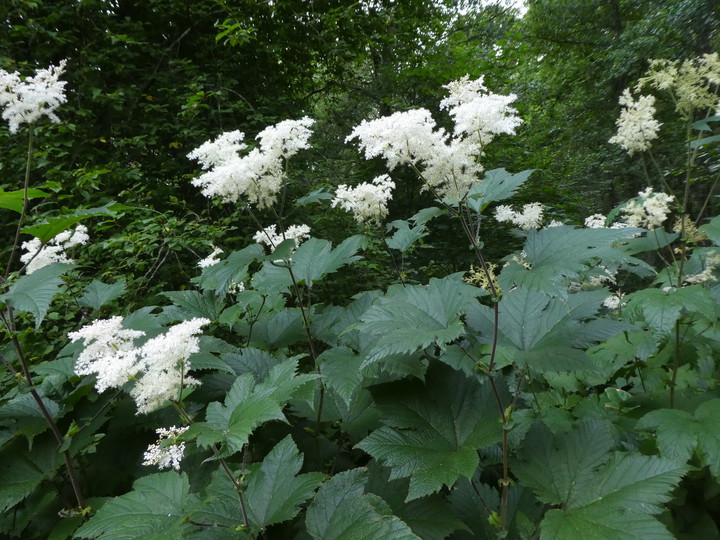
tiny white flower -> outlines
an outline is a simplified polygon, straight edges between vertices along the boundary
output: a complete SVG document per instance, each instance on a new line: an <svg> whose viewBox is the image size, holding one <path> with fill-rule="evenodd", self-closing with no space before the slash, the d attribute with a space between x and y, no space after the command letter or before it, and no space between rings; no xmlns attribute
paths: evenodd
<svg viewBox="0 0 720 540"><path fill-rule="evenodd" d="M187 431L188 427L177 428L175 425L168 428L159 428L155 430L159 437L156 443L149 445L144 455L143 465L148 466L157 465L159 469L172 468L176 470L180 470L180 465L184 454L185 446L185 442L177 442L178 437Z"/></svg>
<svg viewBox="0 0 720 540"><path fill-rule="evenodd" d="M222 254L223 250L219 248L214 248L211 254L197 263L197 266L201 268L206 268L215 265L221 261L217 259L217 255Z"/></svg>

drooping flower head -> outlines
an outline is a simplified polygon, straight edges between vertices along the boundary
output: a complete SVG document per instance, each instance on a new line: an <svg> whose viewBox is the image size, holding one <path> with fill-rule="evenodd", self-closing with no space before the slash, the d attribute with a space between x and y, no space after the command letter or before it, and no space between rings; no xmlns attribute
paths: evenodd
<svg viewBox="0 0 720 540"><path fill-rule="evenodd" d="M0 106L3 110L2 118L8 121L10 133L16 133L22 123L31 124L43 116L47 116L51 122L56 123L60 121L55 112L60 105L66 102L64 90L67 81L61 81L60 77L64 72L67 60L63 60L56 66L50 66L45 69L37 70L35 76L28 77L23 81L17 72L10 73L4 70L0 70Z"/></svg>

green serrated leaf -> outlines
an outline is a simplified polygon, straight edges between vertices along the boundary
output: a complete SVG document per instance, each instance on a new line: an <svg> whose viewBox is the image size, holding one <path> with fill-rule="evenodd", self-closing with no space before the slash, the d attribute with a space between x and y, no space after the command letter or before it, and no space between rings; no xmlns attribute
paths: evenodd
<svg viewBox="0 0 720 540"><path fill-rule="evenodd" d="M126 291L125 280L121 279L112 284L106 284L98 280L94 280L86 287L83 295L78 300L79 305L90 307L95 310L99 309L104 305L122 296Z"/></svg>
<svg viewBox="0 0 720 540"><path fill-rule="evenodd" d="M676 409L659 409L650 412L638 421L635 429L648 430L655 430L657 434L657 445L661 456L670 460L685 464L689 459L697 445L698 433L698 424L694 417L687 412Z"/></svg>
<svg viewBox="0 0 720 540"><path fill-rule="evenodd" d="M352 397L364 379L361 369L363 359L352 350L346 347L336 347L323 352L317 359L320 364L320 368L325 384L336 391L346 404L349 405Z"/></svg>
<svg viewBox="0 0 720 540"><path fill-rule="evenodd" d="M302 468L303 458L289 434L272 449L258 466L253 466L248 474L248 481L245 493L247 502L248 518L259 529L291 519L297 515L300 505L310 498L315 490L322 482L324 475L320 473L298 474Z"/></svg>
<svg viewBox="0 0 720 540"><path fill-rule="evenodd" d="M241 250L232 252L229 256L215 264L204 269L201 276L195 279L203 290L212 290L218 295L224 296L232 285L238 284L249 280L248 268L254 261L262 259L264 256L263 248L257 244L252 244Z"/></svg>
<svg viewBox="0 0 720 540"><path fill-rule="evenodd" d="M6 192L3 188L0 188L0 208L10 209L19 213L22 212L23 205L25 197L25 190L18 190ZM27 194L28 199L40 198L48 196L49 194L40 190L29 188Z"/></svg>
<svg viewBox="0 0 720 540"><path fill-rule="evenodd" d="M177 319L188 319L198 317L206 318L213 321L218 319L224 306L224 300L213 293L215 292L209 290L202 294L196 291L188 290L190 291L179 291L165 292L159 293L172 301L174 305L167 308L164 311L169 317Z"/></svg>
<svg viewBox="0 0 720 540"><path fill-rule="evenodd" d="M393 515L391 510L381 498L372 494L364 494L364 485L367 479L367 471L359 468L337 474L321 487L306 514L307 530L315 540L375 540L383 538L398 540L419 540L419 537L412 533L411 529L397 517Z"/></svg>
<svg viewBox="0 0 720 540"><path fill-rule="evenodd" d="M438 362L428 369L425 385L417 380L407 380L375 386L370 389L385 425L356 445L392 469L391 479L410 477L408 501L437 492L443 485L450 486L461 476L472 477L478 464L477 448L495 443L501 439L499 415L489 383L483 384Z"/></svg>
<svg viewBox="0 0 720 540"><path fill-rule="evenodd" d="M195 498L189 495L189 481L186 474L173 471L143 477L134 482L132 491L109 501L86 523L74 534L78 538L105 538L115 540L133 540L140 538L159 540L168 540L182 537L186 518L195 502Z"/></svg>
<svg viewBox="0 0 720 540"><path fill-rule="evenodd" d="M404 253L410 250L416 242L428 234L427 228L423 225L418 225L411 228L407 221L397 220L388 224L388 229L397 228L396 232L390 237L386 238L386 244L392 249L396 249Z"/></svg>
<svg viewBox="0 0 720 540"><path fill-rule="evenodd" d="M357 330L368 335L369 349L366 353L366 364L370 364L393 354L402 353L411 353L424 348L434 343L442 347L460 337L464 332L464 324L461 317L476 301L476 297L487 295L485 291L462 282L462 274L454 274L442 279L431 279L427 286L391 286L384 297L377 299L361 318L361 323L356 326Z"/></svg>
<svg viewBox="0 0 720 540"><path fill-rule="evenodd" d="M0 300L9 303L17 313L30 312L35 320L35 328L38 329L43 320L52 301L63 285L63 280L59 277L74 267L74 265L61 263L54 263L37 270L31 274L20 277L10 288L6 294L0 295Z"/></svg>
<svg viewBox="0 0 720 540"><path fill-rule="evenodd" d="M0 513L3 513L21 501L40 485L45 478L45 473L32 462L23 452L9 452L7 448L0 460Z"/></svg>
<svg viewBox="0 0 720 540"><path fill-rule="evenodd" d="M17 420L16 427L19 433L27 437L30 447L32 448L33 438L49 428L48 424L40 409L37 402L31 394L27 393L18 395L0 407L0 420L9 419ZM59 404L46 397L41 397L43 403L47 411L53 419L57 419L60 409Z"/></svg>
<svg viewBox="0 0 720 540"><path fill-rule="evenodd" d="M513 174L501 168L487 171L482 181L474 185L469 192L467 197L468 205L477 212L481 212L486 206L493 202L501 201L512 197L535 170L528 170Z"/></svg>
<svg viewBox="0 0 720 540"><path fill-rule="evenodd" d="M720 424L717 422L720 417L720 399L712 399L701 404L694 413L698 423L698 451L702 459L703 464L708 465L717 482L720 478Z"/></svg>
<svg viewBox="0 0 720 540"><path fill-rule="evenodd" d="M295 204L299 206L305 206L311 204L320 202L324 200L329 200L333 199L333 194L327 191L323 188L320 188L309 193L309 194L298 199Z"/></svg>
<svg viewBox="0 0 720 540"><path fill-rule="evenodd" d="M624 299L627 305L624 310L631 321L637 321L644 320L653 331L664 334L668 334L674 331L676 322L684 313L692 313L696 316L701 316L710 320L717 320L717 305L711 292L699 285L693 285L665 291L655 288L647 288L628 295Z"/></svg>
<svg viewBox="0 0 720 540"><path fill-rule="evenodd" d="M365 245L366 239L361 234L346 239L334 249L329 241L312 238L303 243L292 255L292 269L296 280L310 286L327 274L337 271L341 267L362 258L355 254Z"/></svg>
<svg viewBox="0 0 720 540"><path fill-rule="evenodd" d="M563 297L567 295L567 281L579 279L581 273L600 264L609 267L617 267L623 264L641 266L645 264L624 252L617 244L643 230L639 229L574 229L570 227L554 227L529 231L525 244L523 264L513 260L500 272L499 281L503 291L509 291L514 287L521 287Z"/></svg>

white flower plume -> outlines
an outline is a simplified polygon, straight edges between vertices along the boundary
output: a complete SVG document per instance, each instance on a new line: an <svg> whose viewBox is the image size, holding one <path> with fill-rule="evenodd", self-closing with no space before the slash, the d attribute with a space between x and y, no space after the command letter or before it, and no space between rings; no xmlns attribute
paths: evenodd
<svg viewBox="0 0 720 540"><path fill-rule="evenodd" d="M238 131L224 133L214 140L208 141L188 154L188 158L198 160L206 172L191 181L193 185L202 188L202 193L207 197L219 196L224 202L236 202L242 198L262 208L270 207L274 204L285 180L283 161L293 156L302 149L310 148L308 142L314 120L305 117L299 120L287 120L266 128L258 135L259 147L241 156L240 152L248 148L242 141L244 134Z"/></svg>
<svg viewBox="0 0 720 540"><path fill-rule="evenodd" d="M623 107L620 116L616 122L618 129L617 134L610 139L610 143L617 144L632 156L635 152L644 151L651 147L651 141L657 139L659 129L661 125L654 117L656 111L654 106L655 100L654 96L640 96L636 102L627 88L618 101Z"/></svg>
<svg viewBox="0 0 720 540"><path fill-rule="evenodd" d="M50 66L45 69L37 70L35 76L25 78L24 82L17 72L10 73L4 70L0 70L0 106L3 110L2 118L8 121L10 133L16 133L22 123L31 124L44 115L48 117L52 123L56 123L60 121L55 112L60 105L66 102L64 90L67 81L61 81L60 77L64 72L67 61L63 60L56 66Z"/></svg>
<svg viewBox="0 0 720 540"><path fill-rule="evenodd" d="M271 225L260 231L256 232L253 238L258 244L264 244L273 250L281 243L285 240L290 239L295 240L296 248L306 239L310 237L310 226L304 225L293 225L286 228L284 233L277 233L277 225Z"/></svg>
<svg viewBox="0 0 720 540"><path fill-rule="evenodd" d="M188 427L180 427L172 426L169 428L157 428L156 432L159 436L158 442L149 445L144 455L143 465L148 466L157 465L159 469L174 468L172 469L179 470L184 453L186 443L177 441L178 437L188 430Z"/></svg>
<svg viewBox="0 0 720 540"><path fill-rule="evenodd" d="M22 243L21 248L27 252L20 256L20 262L27 265L25 270L26 274L31 274L37 270L56 262L65 263L73 263L74 261L67 256L66 250L71 248L79 244L85 245L89 239L87 227L83 225L78 225L74 231L67 230L60 233L43 246L41 240L37 238Z"/></svg>

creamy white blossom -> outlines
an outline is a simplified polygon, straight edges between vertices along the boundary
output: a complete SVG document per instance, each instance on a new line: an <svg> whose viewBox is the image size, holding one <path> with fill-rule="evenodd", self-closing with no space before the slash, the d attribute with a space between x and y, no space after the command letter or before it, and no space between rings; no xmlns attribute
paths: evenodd
<svg viewBox="0 0 720 540"><path fill-rule="evenodd" d="M629 201L622 209L622 217L627 226L634 227L643 227L649 229L654 229L662 225L670 212L669 204L674 200L674 196L668 195L662 192L658 193L654 193L652 188L648 188L638 193L638 198Z"/></svg>
<svg viewBox="0 0 720 540"><path fill-rule="evenodd" d="M522 212L516 212L510 206L504 205L499 205L495 210L495 219L499 222L510 222L524 230L536 229L541 226L544 208L541 203L531 203L523 206Z"/></svg>
<svg viewBox="0 0 720 540"><path fill-rule="evenodd" d="M185 442L177 442L177 438L190 428L171 426L170 428L157 428L156 432L159 436L157 442L148 446L147 450L144 454L143 465L148 466L156 465L160 469L172 468L176 470L180 470L180 466L185 450Z"/></svg>
<svg viewBox="0 0 720 540"><path fill-rule="evenodd" d="M625 304L621 301L624 296L624 293L615 293L605 298L602 304L605 307L611 310L616 310Z"/></svg>
<svg viewBox="0 0 720 540"><path fill-rule="evenodd" d="M713 250L707 253L704 262L705 267L701 272L685 277L684 282L691 284L699 284L717 281L717 277L715 276L715 272L720 266L720 252Z"/></svg>
<svg viewBox="0 0 720 540"><path fill-rule="evenodd" d="M370 223L379 221L387 215L387 202L392 199L392 189L396 188L395 184L388 175L382 175L373 179L371 183L362 183L355 187L350 187L344 184L338 186L335 197L331 204L332 208L339 206L344 210L351 212L359 223Z"/></svg>
<svg viewBox="0 0 720 540"><path fill-rule="evenodd" d="M346 138L346 142L357 140L367 159L382 157L392 171L397 165L410 165L417 171L424 183L423 190L431 190L440 198L453 202L462 201L472 186L479 181L479 176L484 170L479 160L483 155L483 147L497 135L504 133L511 134L521 122L510 104L517 98L513 95L503 96L489 93L483 84L483 79L471 80L467 77L446 85L450 95L441 102L441 107L448 109L455 123L452 137L444 129L438 128L429 111L421 109L395 113L389 116L369 121L365 120Z"/></svg>
<svg viewBox="0 0 720 540"><path fill-rule="evenodd" d="M122 328L123 317L116 316L109 319L99 319L77 331L68 334L69 339L73 342L84 339L84 348L76 361L75 372L79 375L96 375L96 381L95 386L98 392L102 392L109 388L119 388L129 381L138 371L137 364L138 351L134 346L134 340L145 335L142 331Z"/></svg>
<svg viewBox="0 0 720 540"><path fill-rule="evenodd" d="M258 136L260 148L255 148L241 156L240 152L248 147L240 142L244 136L241 132L235 131L223 134L213 141L208 141L188 154L188 158L198 160L205 172L190 183L202 189L202 193L207 197L219 196L224 202L236 202L242 198L262 208L270 207L274 204L285 180L284 161L297 153L301 149L309 148L310 126L315 122L306 117L299 120L287 120L265 129Z"/></svg>
<svg viewBox="0 0 720 540"><path fill-rule="evenodd" d="M205 258L200 260L197 264L198 267L203 268L209 267L215 265L221 261L216 257L224 252L219 248L214 248L210 255Z"/></svg>
<svg viewBox="0 0 720 540"><path fill-rule="evenodd" d="M310 237L310 226L304 225L292 225L285 229L284 233L277 233L277 225L271 225L260 231L256 232L253 238L258 244L264 244L273 250L281 243L285 240L290 239L295 240L296 248L306 239Z"/></svg>
<svg viewBox="0 0 720 540"><path fill-rule="evenodd" d="M25 269L26 274L31 274L37 270L56 262L65 263L73 263L74 261L68 257L66 250L80 244L84 245L88 242L89 238L87 231L87 227L83 225L78 225L74 231L67 230L60 233L43 246L40 238L34 238L21 244L21 248L26 252L21 255L20 262L27 265Z"/></svg>
<svg viewBox="0 0 720 540"><path fill-rule="evenodd" d="M610 139L610 143L617 144L632 156L636 152L646 150L650 148L652 140L657 139L659 129L661 125L654 117L656 111L654 105L656 99L652 95L641 96L635 101L627 88L618 101L623 107L620 116L616 122L618 129L617 134Z"/></svg>
<svg viewBox="0 0 720 540"><path fill-rule="evenodd" d="M601 214L594 214L585 218L584 223L585 227L590 228L604 228L606 223L607 217Z"/></svg>
<svg viewBox="0 0 720 540"><path fill-rule="evenodd" d="M195 318L170 327L165 333L151 339L139 347L135 346L135 340L145 335L142 331L122 328L122 317L114 317L106 320L98 320L67 336L73 341L84 339L84 348L76 361L75 372L80 375L96 375L96 389L101 392L109 388L120 388L130 381L136 382L129 392L136 402L139 413L147 413L159 408L165 401L176 398L182 386L200 383L186 374L191 368L189 357L200 349L197 335L210 320L202 318Z"/></svg>
<svg viewBox="0 0 720 540"><path fill-rule="evenodd" d="M477 135L483 145L489 144L498 134L513 134L522 121L517 115L517 110L509 105L517 99L516 94L502 95L489 92L483 83L483 77L473 81L468 75L445 86L450 91L450 95L440 102L440 107L448 109L455 122L454 134Z"/></svg>
<svg viewBox="0 0 720 540"><path fill-rule="evenodd" d="M60 105L66 102L64 90L67 81L61 81L60 77L64 72L67 60L63 60L56 66L50 66L45 69L37 70L35 76L25 78L24 82L18 72L10 73L4 70L0 70L0 106L3 110L2 118L8 121L10 133L16 133L22 123L31 124L44 115L48 117L52 123L56 123L60 121L55 112Z"/></svg>

